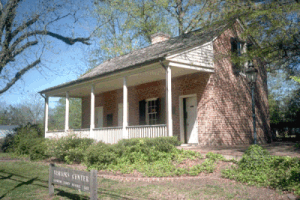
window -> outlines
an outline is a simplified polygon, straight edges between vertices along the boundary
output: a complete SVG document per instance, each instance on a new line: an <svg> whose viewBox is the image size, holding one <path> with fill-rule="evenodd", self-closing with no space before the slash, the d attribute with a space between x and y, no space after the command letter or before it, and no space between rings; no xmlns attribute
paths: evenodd
<svg viewBox="0 0 300 200"><path fill-rule="evenodd" d="M108 114L107 117L107 126L109 127L113 126L113 114Z"/></svg>
<svg viewBox="0 0 300 200"><path fill-rule="evenodd" d="M161 99L157 98L153 98L151 99L143 100L139 102L139 124L142 125L151 125L158 124L162 123L160 119L160 112L161 108L160 103Z"/></svg>
<svg viewBox="0 0 300 200"><path fill-rule="evenodd" d="M239 59L242 55L242 54L246 53L247 49L250 49L252 45L251 43L247 43L239 40L235 38L231 38L231 51L233 56L232 57L232 65L234 72L239 74L240 73L244 73L248 66L248 62L245 62L241 63L242 58L240 61Z"/></svg>
<svg viewBox="0 0 300 200"><path fill-rule="evenodd" d="M158 105L157 100L159 99L152 99L154 100L150 99L152 100L147 100L146 117L146 121L148 125L151 125L158 124Z"/></svg>

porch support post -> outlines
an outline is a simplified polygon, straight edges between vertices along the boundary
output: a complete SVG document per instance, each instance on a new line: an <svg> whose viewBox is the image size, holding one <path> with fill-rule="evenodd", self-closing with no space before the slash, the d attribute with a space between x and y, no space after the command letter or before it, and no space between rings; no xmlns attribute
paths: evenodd
<svg viewBox="0 0 300 200"><path fill-rule="evenodd" d="M166 85L167 107L167 125L168 135L169 137L173 136L173 129L172 112L172 91L171 74L171 69L169 65L168 64L166 71Z"/></svg>
<svg viewBox="0 0 300 200"><path fill-rule="evenodd" d="M65 132L69 130L69 94L70 93L66 92L66 100L65 115Z"/></svg>
<svg viewBox="0 0 300 200"><path fill-rule="evenodd" d="M91 111L90 116L90 138L93 138L93 130L95 127L95 98L94 89L94 85L92 85L91 88L91 107L90 105L91 110L89 111Z"/></svg>
<svg viewBox="0 0 300 200"><path fill-rule="evenodd" d="M48 130L48 116L49 104L48 106L49 102L49 98L50 97L46 96L45 101L45 114L44 112L45 116L44 118L45 120L44 126L45 128L45 137Z"/></svg>
<svg viewBox="0 0 300 200"><path fill-rule="evenodd" d="M128 113L127 115L128 109L128 96L127 81L127 77L124 77L123 80L123 139L128 139L128 136L127 129L126 129L128 125Z"/></svg>

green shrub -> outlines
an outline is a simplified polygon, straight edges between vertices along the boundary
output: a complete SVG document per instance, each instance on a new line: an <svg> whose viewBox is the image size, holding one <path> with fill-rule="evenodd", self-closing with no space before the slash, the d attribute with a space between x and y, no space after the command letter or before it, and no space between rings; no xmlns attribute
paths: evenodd
<svg viewBox="0 0 300 200"><path fill-rule="evenodd" d="M136 170L147 176L155 176L159 177L164 176L179 176L184 174L197 175L201 172L205 172L210 173L214 171L215 167L215 162L219 160L220 156L214 154L214 158L210 158L202 164L193 168L188 166L184 167L179 167L181 163L188 159L194 160L202 158L201 154L197 152L188 150L178 149L174 146L180 144L178 141L173 138L134 138L136 139L122 140L117 144L113 145L105 144L101 142L93 145L88 148L86 152L85 161L86 166L90 169L95 168L99 170L104 170L119 171L122 173L129 173Z"/></svg>
<svg viewBox="0 0 300 200"><path fill-rule="evenodd" d="M85 138L80 138L74 134L73 134L68 135L68 136L57 139L52 139L52 140L48 142L47 146L48 146L47 150L47 154L58 159L58 160L63 161L70 164L74 162L83 162L84 158L84 155L86 150L94 141L93 139Z"/></svg>
<svg viewBox="0 0 300 200"><path fill-rule="evenodd" d="M113 145L102 143L104 142L99 142L96 144L94 144L87 148L86 151L84 160L86 165L89 169L94 168L99 170L106 169L107 169L108 165L112 164L116 164L116 162L118 155L114 150L112 146Z"/></svg>
<svg viewBox="0 0 300 200"><path fill-rule="evenodd" d="M2 140L1 146L1 150L6 153L8 152L12 152L13 150L14 135L12 134L7 134L5 138L3 139Z"/></svg>
<svg viewBox="0 0 300 200"><path fill-rule="evenodd" d="M294 158L278 156L271 156L268 151L257 145L252 145L245 153L242 158L238 163L237 167L233 167L233 168L222 171L222 175L227 178L233 179L250 184L254 185L265 186L271 186L271 187L283 190L293 191L297 194L300 194L300 162L299 158Z"/></svg>
<svg viewBox="0 0 300 200"><path fill-rule="evenodd" d="M47 146L46 142L48 142L43 138L37 138L39 139L34 139L36 140L32 143L36 144L32 146L29 153L30 159L31 160L42 160L48 158L49 156L46 152Z"/></svg>
<svg viewBox="0 0 300 200"><path fill-rule="evenodd" d="M41 129L41 126L36 124L32 124L28 123L27 125L18 127L19 128L14 129L14 133L12 134L8 134L5 138L1 148L4 152L11 152L16 154L17 155L29 155L31 148L36 144L35 142L37 138L43 138L43 133Z"/></svg>

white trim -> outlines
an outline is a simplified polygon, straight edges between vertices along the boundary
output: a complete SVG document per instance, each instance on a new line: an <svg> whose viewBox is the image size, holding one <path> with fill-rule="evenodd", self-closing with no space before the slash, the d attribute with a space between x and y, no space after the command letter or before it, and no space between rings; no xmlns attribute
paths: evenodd
<svg viewBox="0 0 300 200"><path fill-rule="evenodd" d="M90 138L94 138L92 137L93 131L93 130L95 127L95 115L94 117L95 111L95 98L94 89L94 85L91 85L91 101L90 110L91 108L90 113Z"/></svg>
<svg viewBox="0 0 300 200"><path fill-rule="evenodd" d="M128 139L128 133L126 128L128 125L128 94L127 81L127 77L125 77L127 76L123 77L123 139Z"/></svg>
<svg viewBox="0 0 300 200"><path fill-rule="evenodd" d="M145 100L146 102L150 101L154 101L158 99L158 97L156 98L150 98Z"/></svg>
<svg viewBox="0 0 300 200"><path fill-rule="evenodd" d="M182 64L183 63L170 62L169 65L173 67L176 67L190 69L200 71L206 72L210 72L213 73L214 71L214 67L212 66L206 66L202 67L204 66L200 64L198 66L194 66L190 63Z"/></svg>
<svg viewBox="0 0 300 200"><path fill-rule="evenodd" d="M184 142L184 127L183 112L183 98L196 97L197 97L197 94L192 94L188 95L183 95L179 96L179 110L180 126L180 141L183 142ZM197 118L197 125L198 123L198 116ZM197 110L197 105L196 108ZM197 111L196 113L198 114Z"/></svg>
<svg viewBox="0 0 300 200"><path fill-rule="evenodd" d="M49 98L50 97L46 96L45 101L45 114L44 112L45 116L45 136L48 130L48 120L49 106Z"/></svg>
<svg viewBox="0 0 300 200"><path fill-rule="evenodd" d="M66 99L65 114L65 131L68 131L69 129L69 94L70 93L66 92Z"/></svg>
<svg viewBox="0 0 300 200"><path fill-rule="evenodd" d="M171 72L171 68L168 64L167 68L166 73L167 71L167 94L168 102L167 106L168 110L167 114L168 118L168 136L171 137L173 136L173 128L172 111L172 83Z"/></svg>

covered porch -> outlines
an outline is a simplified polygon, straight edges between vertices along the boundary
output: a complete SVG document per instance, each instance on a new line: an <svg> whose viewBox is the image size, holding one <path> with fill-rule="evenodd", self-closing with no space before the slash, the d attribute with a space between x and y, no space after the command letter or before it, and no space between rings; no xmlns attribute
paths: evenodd
<svg viewBox="0 0 300 200"><path fill-rule="evenodd" d="M88 81L81 82L79 78L74 84L64 85L48 92L44 92L45 96L45 138L58 138L73 133L81 137L86 137L112 144L117 143L120 139L141 138L166 137L173 136L173 127L178 128L173 123L174 108L182 113L182 108L179 107L179 101L182 105L182 95L179 99L175 98L176 104L172 103L173 96L172 91L172 80L178 78L196 73L209 74L213 72L212 67L203 67L190 65L167 61L156 61L145 66L94 78ZM65 114L65 129L57 131L48 130L48 113L49 97L62 97L66 98ZM82 98L82 129L69 129L69 98ZM184 136L180 135L180 139L184 141ZM182 133L184 128L180 127ZM181 118L181 124L184 123Z"/></svg>

